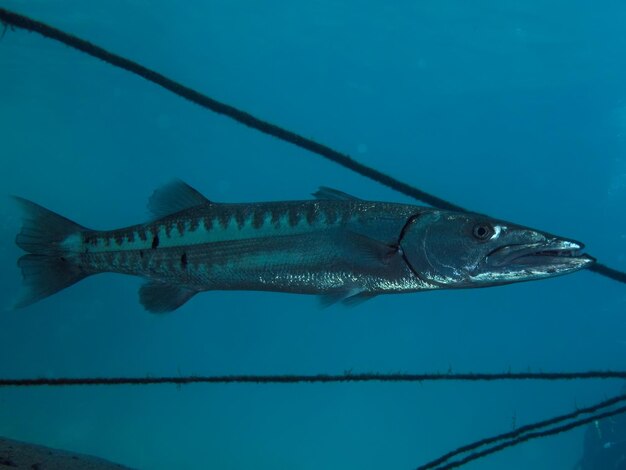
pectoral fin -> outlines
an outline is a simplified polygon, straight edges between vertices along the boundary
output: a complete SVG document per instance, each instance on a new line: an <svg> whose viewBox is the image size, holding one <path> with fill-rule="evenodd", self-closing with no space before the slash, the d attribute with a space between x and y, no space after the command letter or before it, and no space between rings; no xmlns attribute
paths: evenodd
<svg viewBox="0 0 626 470"><path fill-rule="evenodd" d="M337 236L344 237L339 244L353 261L356 266L370 267L373 266L388 265L398 253L397 247L354 231L347 231ZM358 288L351 288L348 286L343 290L338 290L326 293L319 296L322 307L326 307L338 303L352 307L360 304L376 296L377 294Z"/></svg>
<svg viewBox="0 0 626 470"><path fill-rule="evenodd" d="M354 255L358 261L366 261L378 264L388 264L391 260L398 252L398 248L389 244L354 231L350 231L346 232L348 249L354 251Z"/></svg>

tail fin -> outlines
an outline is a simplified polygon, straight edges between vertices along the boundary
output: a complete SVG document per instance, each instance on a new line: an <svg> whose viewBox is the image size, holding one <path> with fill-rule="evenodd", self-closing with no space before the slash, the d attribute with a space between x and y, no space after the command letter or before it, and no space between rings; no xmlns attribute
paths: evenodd
<svg viewBox="0 0 626 470"><path fill-rule="evenodd" d="M24 289L14 308L24 307L51 295L79 281L91 273L86 271L77 264L72 262L67 249L62 244L69 236L88 230L83 227L41 206L25 199L16 197L17 201L23 210L23 225L21 231L16 238L16 244L29 254L22 256L18 261L18 266L21 268L24 282Z"/></svg>

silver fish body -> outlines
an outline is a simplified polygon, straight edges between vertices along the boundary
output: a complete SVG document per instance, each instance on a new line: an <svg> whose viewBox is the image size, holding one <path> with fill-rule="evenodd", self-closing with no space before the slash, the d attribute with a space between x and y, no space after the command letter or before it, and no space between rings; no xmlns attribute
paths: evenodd
<svg viewBox="0 0 626 470"><path fill-rule="evenodd" d="M322 295L325 303L339 302L356 303L382 293L412 292L431 289L493 285L552 276L580 269L594 262L589 256L579 254L582 244L474 214L455 213L411 205L365 201L328 188L318 191L316 200L243 204L213 203L185 183L177 182L155 191L149 206L155 217L151 222L111 231L93 231L80 226L29 201L19 199L26 212L23 228L16 241L27 253L19 261L27 289L17 306L25 306L62 289L91 274L111 272L142 276L149 280L140 290L140 301L151 312L166 312L176 309L198 292L210 290L258 290ZM526 251L515 256L522 240Z"/></svg>

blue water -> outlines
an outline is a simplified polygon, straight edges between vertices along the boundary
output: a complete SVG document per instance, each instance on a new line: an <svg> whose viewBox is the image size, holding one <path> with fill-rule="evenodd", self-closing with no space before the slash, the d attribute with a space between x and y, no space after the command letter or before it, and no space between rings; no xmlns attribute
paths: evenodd
<svg viewBox="0 0 626 470"><path fill-rule="evenodd" d="M322 0L307 2L234 0L174 2L156 1L9 1L0 5L27 14L138 61L211 96L331 146L432 193L472 209L584 241L593 255L611 266L626 269L626 53L626 7L622 2L540 1L358 2ZM587 271L560 278L497 288L379 297L356 308L319 308L316 298L272 293L214 292L199 295L178 311L161 317L144 312L137 299L138 278L98 275L24 310L0 312L0 377L26 377L379 372L428 372L579 371L591 369L623 369L626 355L626 291L623 286ZM215 385L89 388L0 389L0 435L97 455L138 468L301 469L410 469L460 445L586 405L619 392L620 381L289 385ZM368 199L410 202L407 198L304 151L199 108L147 82L35 34L9 30L0 42L0 192L30 198L90 228L114 228L146 220L145 204L153 189L178 176L215 201L239 202L306 198L321 184ZM468 469L571 469L582 453L582 429L551 438L538 440L467 465ZM12 241L19 228L19 213L8 197L0 200L0 301L9 307L22 281L14 260L21 254Z"/></svg>

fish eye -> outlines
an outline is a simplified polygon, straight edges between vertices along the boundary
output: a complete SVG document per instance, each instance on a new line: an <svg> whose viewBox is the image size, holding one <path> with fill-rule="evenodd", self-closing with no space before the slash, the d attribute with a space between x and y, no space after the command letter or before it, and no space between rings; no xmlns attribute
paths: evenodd
<svg viewBox="0 0 626 470"><path fill-rule="evenodd" d="M473 226L472 233L475 238L481 241L484 241L491 238L495 233L494 229L492 225L487 223L480 223Z"/></svg>

